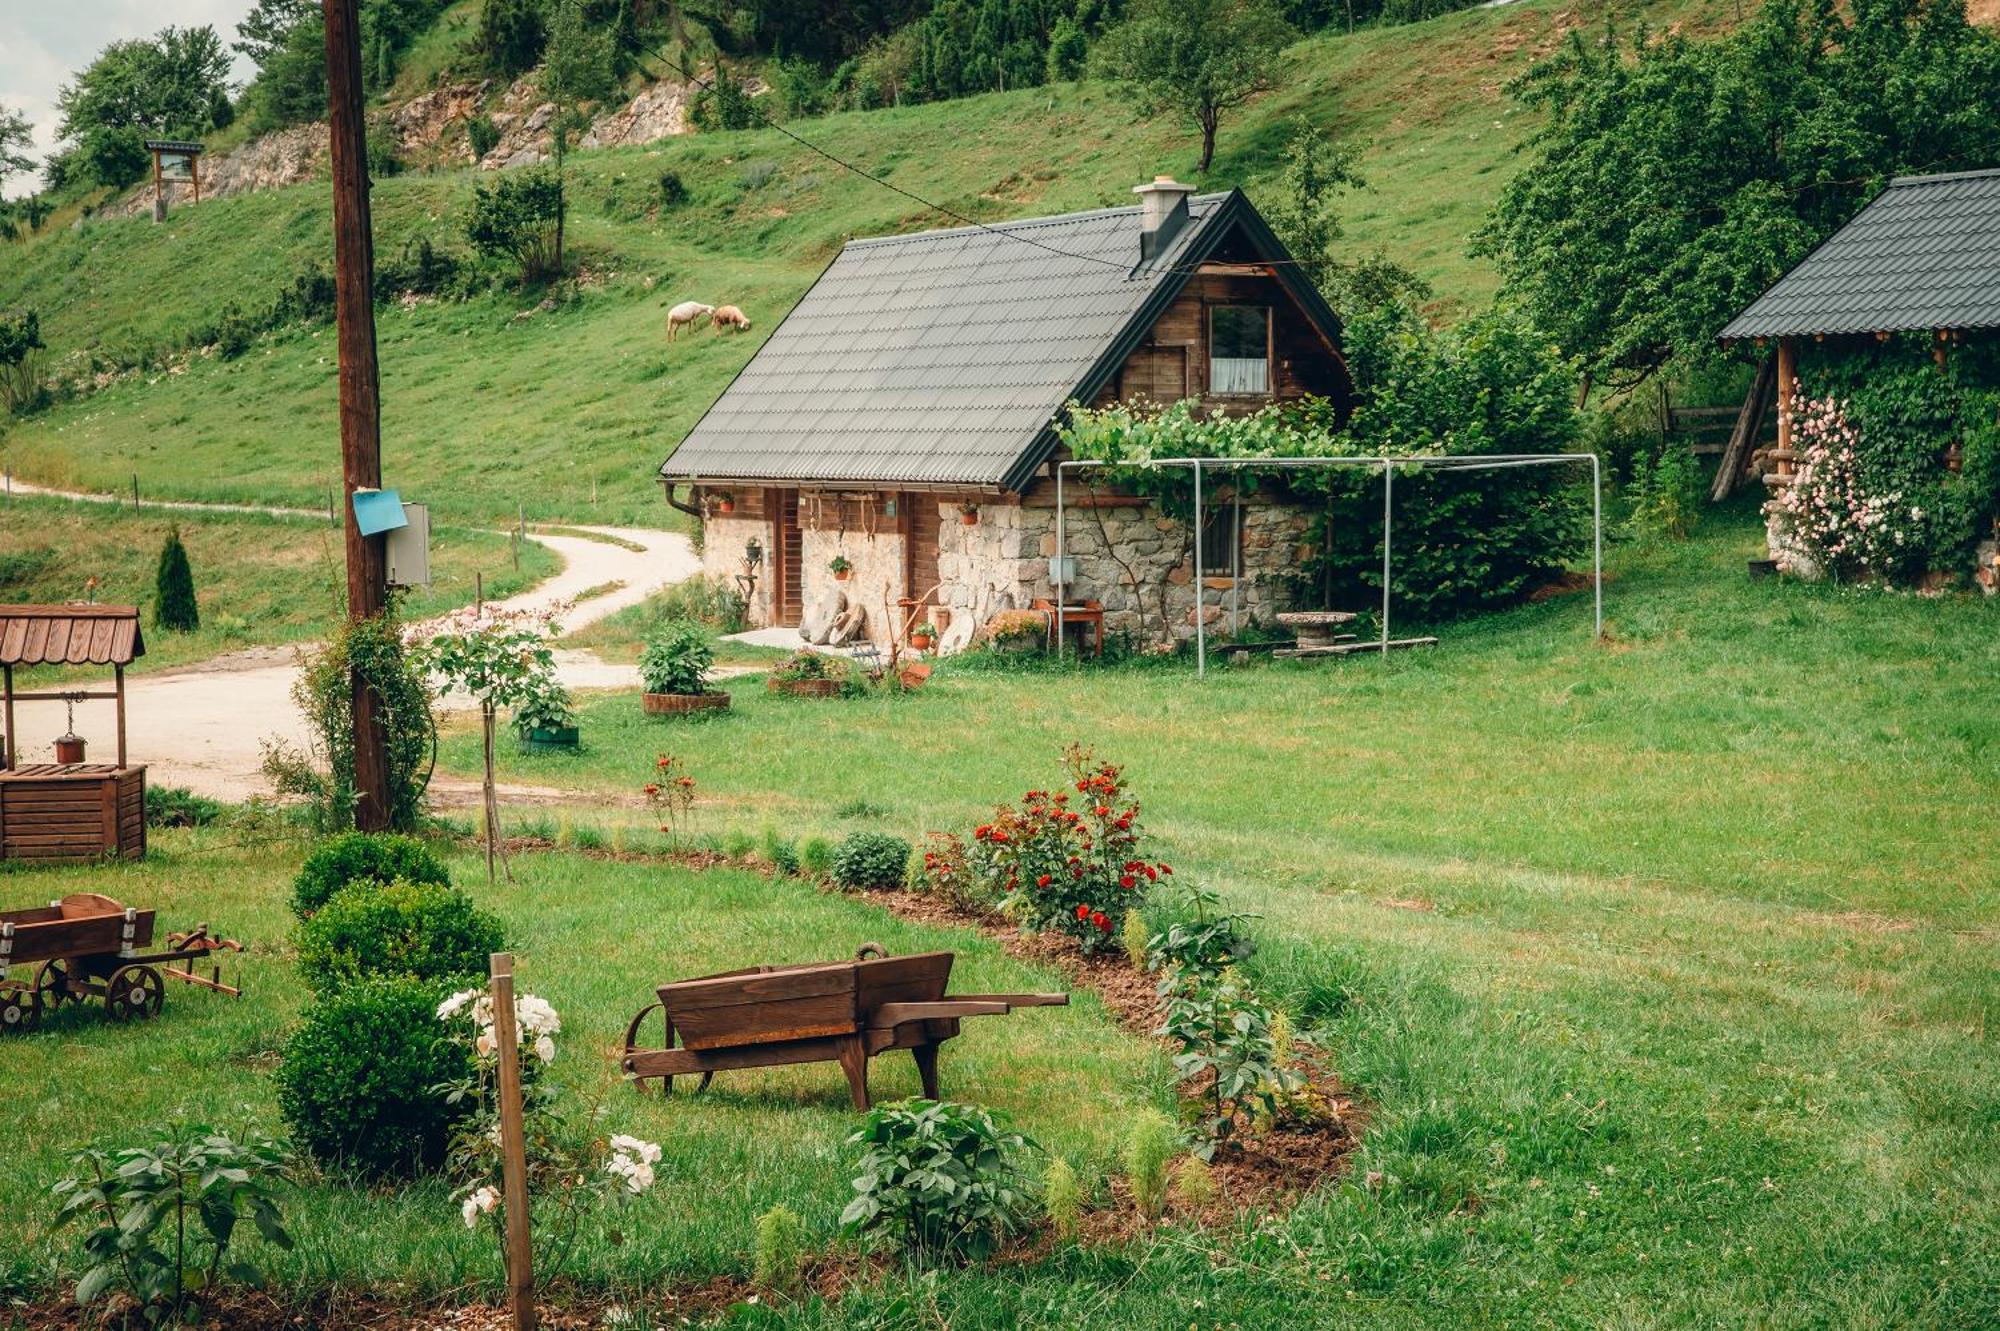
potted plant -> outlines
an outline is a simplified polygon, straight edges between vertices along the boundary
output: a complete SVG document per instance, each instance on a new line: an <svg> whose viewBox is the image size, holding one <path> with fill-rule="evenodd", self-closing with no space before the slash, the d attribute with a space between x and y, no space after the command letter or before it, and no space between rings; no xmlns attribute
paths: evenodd
<svg viewBox="0 0 2000 1331"><path fill-rule="evenodd" d="M648 637L638 663L644 690L641 703L648 714L668 715L729 707L729 694L708 689L708 676L713 664L713 651L703 627L685 619L671 621Z"/></svg>
<svg viewBox="0 0 2000 1331"><path fill-rule="evenodd" d="M848 670L847 661L802 648L774 669L767 684L768 691L796 696L825 698L839 696L847 685Z"/></svg>
<svg viewBox="0 0 2000 1331"><path fill-rule="evenodd" d="M847 580L852 569L852 563L843 555L837 554L829 563L829 567L836 581L843 581Z"/></svg>
<svg viewBox="0 0 2000 1331"><path fill-rule="evenodd" d="M979 507L975 504L967 503L960 506L961 522L968 526L979 524Z"/></svg>
<svg viewBox="0 0 2000 1331"><path fill-rule="evenodd" d="M538 674L531 679L513 709L513 720L521 746L524 750L578 748L580 738L572 696L551 671Z"/></svg>
<svg viewBox="0 0 2000 1331"><path fill-rule="evenodd" d="M1004 652L1030 652L1045 649L1048 645L1050 622L1042 612L1016 609L1003 611L993 617L986 626L987 639L994 650Z"/></svg>
<svg viewBox="0 0 2000 1331"><path fill-rule="evenodd" d="M937 629L931 622L926 621L916 625L910 630L909 641L911 647L919 651L930 650L937 637Z"/></svg>
<svg viewBox="0 0 2000 1331"><path fill-rule="evenodd" d="M716 496L716 509L717 513L726 515L735 512L735 501L732 493L725 491L719 491Z"/></svg>

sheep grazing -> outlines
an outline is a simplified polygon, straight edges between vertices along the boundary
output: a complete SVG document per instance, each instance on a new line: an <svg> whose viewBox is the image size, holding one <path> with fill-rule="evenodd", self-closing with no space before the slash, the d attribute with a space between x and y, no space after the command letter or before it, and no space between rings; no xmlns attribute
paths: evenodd
<svg viewBox="0 0 2000 1331"><path fill-rule="evenodd" d="M682 327L691 327L703 316L714 317L717 313L716 307L690 300L675 305L668 311L667 334L669 342L674 341Z"/></svg>
<svg viewBox="0 0 2000 1331"><path fill-rule="evenodd" d="M718 332L728 328L741 332L751 331L751 320L735 305L724 305L713 310L711 318L712 328Z"/></svg>

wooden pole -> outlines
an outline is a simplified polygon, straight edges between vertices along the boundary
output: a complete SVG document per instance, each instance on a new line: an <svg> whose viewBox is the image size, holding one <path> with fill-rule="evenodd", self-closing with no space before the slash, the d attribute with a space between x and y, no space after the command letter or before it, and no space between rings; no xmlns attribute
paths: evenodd
<svg viewBox="0 0 2000 1331"><path fill-rule="evenodd" d="M489 701L482 704L483 758L483 805L485 828L485 854L489 885L495 881L495 865L498 837L497 800L494 776L496 719L494 705Z"/></svg>
<svg viewBox="0 0 2000 1331"><path fill-rule="evenodd" d="M1718 501L1727 499L1734 489L1756 446L1756 440L1773 396L1776 374L1775 360L1767 356L1761 363L1739 412L1733 431L1719 463L1711 491L1711 500Z"/></svg>
<svg viewBox="0 0 2000 1331"><path fill-rule="evenodd" d="M1789 451L1792 446L1792 418L1793 398L1796 392L1796 350L1794 340L1788 337L1779 339L1776 360L1777 381L1775 388L1778 411L1777 426L1777 448L1782 451ZM1778 474L1787 475L1792 471L1790 461L1781 457L1778 464Z"/></svg>
<svg viewBox="0 0 2000 1331"><path fill-rule="evenodd" d="M116 766L121 769L127 766L126 714L124 670L122 665L114 665L116 701Z"/></svg>
<svg viewBox="0 0 2000 1331"><path fill-rule="evenodd" d="M533 1298L532 1250L525 1156L525 1135L512 957L509 953L490 954L490 986L498 1060L498 1089L502 1158L502 1190L507 1285L512 1320L516 1331L532 1331L537 1322Z"/></svg>
<svg viewBox="0 0 2000 1331"><path fill-rule="evenodd" d="M384 538L359 533L350 498L356 489L381 487L379 378L372 294L372 227L368 191L357 0L322 0L325 30L334 220L340 433L345 490L350 499L344 519L349 618L358 623L382 614L387 600ZM373 693L358 669L351 677L357 827L366 831L386 828L390 813L386 740Z"/></svg>
<svg viewBox="0 0 2000 1331"><path fill-rule="evenodd" d="M0 666L0 698L4 698L4 745L0 745L0 770L10 770L17 765L17 733L15 723L13 672L12 665Z"/></svg>

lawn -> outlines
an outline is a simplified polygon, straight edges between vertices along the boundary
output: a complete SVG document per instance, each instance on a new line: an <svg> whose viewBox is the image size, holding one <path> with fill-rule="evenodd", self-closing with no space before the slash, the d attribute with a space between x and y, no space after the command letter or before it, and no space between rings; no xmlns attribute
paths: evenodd
<svg viewBox="0 0 2000 1331"><path fill-rule="evenodd" d="M643 720L632 697L605 697L584 712L585 754L505 758L503 777L630 795L659 751L683 755L702 784L701 831L967 828L995 801L1051 780L1062 743L1085 738L1128 769L1172 861L1262 917L1253 972L1323 1044L1372 1112L1350 1181L1257 1235L1223 1240L1220 1257L1178 1242L942 1286L919 1297L930 1326L1289 1324L1308 1305L1313 1325L1990 1326L2000 1315L2000 1066L1991 1043L2000 988L2000 869L1988 814L2000 792L2000 719L1982 699L2000 661L2000 604L1750 581L1762 530L1745 514L1715 520L1696 542L1616 550L1606 602L1612 642L1593 644L1585 598L1563 598L1443 631L1435 653L1223 671L1203 685L1167 666L1055 674L945 670L918 696L833 703L773 700L743 680L730 716L684 725ZM867 1325L859 1302L800 1324ZM469 768L468 740L447 743L446 765Z"/></svg>
<svg viewBox="0 0 2000 1331"><path fill-rule="evenodd" d="M0 603L58 603L88 596L103 603L141 605L146 617L147 653L134 668L159 669L204 660L226 651L311 640L342 615L345 579L340 531L326 520L231 513L168 511L24 496L0 502ZM475 574L483 574L486 595L497 599L525 589L556 571L558 559L545 545L523 544L517 572L508 539L499 533L441 526L432 529L432 585L407 593L403 610L414 619L433 615L473 601ZM201 616L201 629L188 635L154 629L150 620L159 551L168 529L178 525L190 557Z"/></svg>

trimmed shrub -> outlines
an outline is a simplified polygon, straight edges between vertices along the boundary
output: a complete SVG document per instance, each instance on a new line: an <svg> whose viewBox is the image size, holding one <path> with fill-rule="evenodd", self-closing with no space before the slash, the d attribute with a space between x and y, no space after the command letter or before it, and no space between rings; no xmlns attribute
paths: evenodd
<svg viewBox="0 0 2000 1331"><path fill-rule="evenodd" d="M647 637L638 664L645 692L668 695L695 695L708 693L708 677L713 664L713 650L706 631L692 620L674 620L663 625Z"/></svg>
<svg viewBox="0 0 2000 1331"><path fill-rule="evenodd" d="M847 890L878 889L893 889L903 885L911 845L901 838L887 834L871 832L855 832L844 839L833 853L830 869L834 883Z"/></svg>
<svg viewBox="0 0 2000 1331"><path fill-rule="evenodd" d="M298 968L309 985L323 995L358 980L386 976L404 976L425 981L478 984L487 971L490 955L504 947L504 930L497 917L477 909L465 893L444 884L397 882L383 884L365 880L344 887L297 929Z"/></svg>
<svg viewBox="0 0 2000 1331"><path fill-rule="evenodd" d="M447 987L402 976L361 981L320 999L286 1043L277 1072L280 1108L296 1142L321 1163L352 1168L371 1178L406 1178L442 1165L453 1127L472 1107L469 1099L453 1106L435 1087L469 1079L475 1074L470 1050L441 1037L436 1011Z"/></svg>
<svg viewBox="0 0 2000 1331"><path fill-rule="evenodd" d="M306 860L294 881L292 908L302 920L327 903L336 892L351 883L363 881L449 884L449 875L442 861L427 845L409 836L353 832L335 835L320 842Z"/></svg>
<svg viewBox="0 0 2000 1331"><path fill-rule="evenodd" d="M199 629L199 615L190 561L176 524L171 526L162 547L156 571L154 618L156 626L175 632L193 632Z"/></svg>

